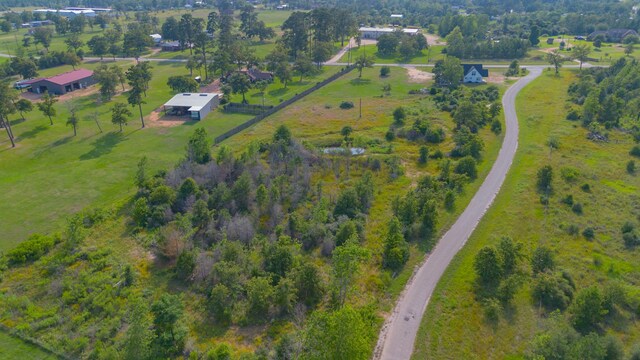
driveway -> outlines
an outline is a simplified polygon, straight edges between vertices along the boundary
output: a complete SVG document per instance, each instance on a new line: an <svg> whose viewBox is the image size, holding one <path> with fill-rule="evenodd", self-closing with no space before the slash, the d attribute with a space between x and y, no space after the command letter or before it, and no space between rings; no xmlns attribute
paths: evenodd
<svg viewBox="0 0 640 360"><path fill-rule="evenodd" d="M515 108L515 100L519 91L541 74L545 67L534 67L526 66L530 73L519 80L507 90L502 99L506 126L505 137L497 159L483 183L465 210L454 224L439 241L436 247L428 256L426 260L414 274L412 278L406 286L393 312L384 324L380 334L374 355L374 359L392 360L405 360L411 357L417 332L423 315L430 298L439 280L456 253L462 248L493 201L501 187L513 161L518 145L518 121Z"/></svg>

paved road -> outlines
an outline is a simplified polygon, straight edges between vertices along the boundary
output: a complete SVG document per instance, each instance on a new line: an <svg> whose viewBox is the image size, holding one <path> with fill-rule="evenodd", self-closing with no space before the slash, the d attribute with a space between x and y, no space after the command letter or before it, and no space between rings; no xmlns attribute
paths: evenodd
<svg viewBox="0 0 640 360"><path fill-rule="evenodd" d="M435 248L415 274L411 281L407 285L392 314L383 327L378 342L374 355L374 359L390 360L405 360L411 357L417 332L423 315L429 300L440 278L455 255L463 246L493 201L501 186L511 165L518 146L518 122L515 109L515 99L520 90L541 74L545 67L527 67L530 71L529 75L521 79L508 89L504 95L502 101L505 116L506 128L505 137L497 159L485 180L465 210L451 228L440 240Z"/></svg>

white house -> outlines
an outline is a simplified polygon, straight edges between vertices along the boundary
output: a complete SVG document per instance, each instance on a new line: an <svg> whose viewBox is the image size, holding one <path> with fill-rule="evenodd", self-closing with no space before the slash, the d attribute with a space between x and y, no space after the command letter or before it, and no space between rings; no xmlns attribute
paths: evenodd
<svg viewBox="0 0 640 360"><path fill-rule="evenodd" d="M222 94L216 93L179 93L163 105L166 113L179 116L189 114L192 120L202 120L210 112L219 105Z"/></svg>
<svg viewBox="0 0 640 360"><path fill-rule="evenodd" d="M89 9L76 10L66 9L56 10L58 9L37 9L32 11L35 13L39 13L45 15L49 13L54 13L58 15L66 17L71 19L77 16L83 15L86 17L95 17L97 13L93 10Z"/></svg>
<svg viewBox="0 0 640 360"><path fill-rule="evenodd" d="M483 69L483 64L463 64L464 75L463 76L463 83L485 83L484 78L489 76L487 69Z"/></svg>
<svg viewBox="0 0 640 360"><path fill-rule="evenodd" d="M162 41L162 37L161 35L156 33L157 34L151 34L150 36L153 40L154 44L158 45Z"/></svg>
<svg viewBox="0 0 640 360"><path fill-rule="evenodd" d="M382 28L376 27L360 27L359 30L362 39L376 39L384 34L390 34L396 31L401 31L406 34L413 36L419 34L419 29L403 28L396 28L386 27Z"/></svg>

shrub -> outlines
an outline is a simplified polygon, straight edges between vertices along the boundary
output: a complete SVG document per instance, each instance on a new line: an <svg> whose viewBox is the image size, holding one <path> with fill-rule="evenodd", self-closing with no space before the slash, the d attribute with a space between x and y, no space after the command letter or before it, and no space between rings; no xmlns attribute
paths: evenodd
<svg viewBox="0 0 640 360"><path fill-rule="evenodd" d="M429 151L427 147L425 146L421 146L419 150L419 158L418 160L419 164L426 164L428 159L429 153Z"/></svg>
<svg viewBox="0 0 640 360"><path fill-rule="evenodd" d="M554 268L554 262L553 255L550 249L542 246L535 249L531 259L532 272L537 273L541 273Z"/></svg>
<svg viewBox="0 0 640 360"><path fill-rule="evenodd" d="M537 175L537 184L538 190L543 192L548 191L550 192L552 188L553 170L550 165L546 165L538 170Z"/></svg>
<svg viewBox="0 0 640 360"><path fill-rule="evenodd" d="M603 320L603 316L607 313L603 306L603 297L599 288L594 286L582 290L578 293L574 302L571 307L572 321L573 326L579 331L586 333L593 329Z"/></svg>
<svg viewBox="0 0 640 360"><path fill-rule="evenodd" d="M568 195L560 201L565 204L571 206L574 204L574 200L572 194Z"/></svg>
<svg viewBox="0 0 640 360"><path fill-rule="evenodd" d="M589 184L587 183L585 183L580 187L582 191L587 193L591 192L591 189Z"/></svg>
<svg viewBox="0 0 640 360"><path fill-rule="evenodd" d="M573 224L567 226L566 231L569 235L576 235L578 234L580 229L579 228L577 225Z"/></svg>
<svg viewBox="0 0 640 360"><path fill-rule="evenodd" d="M581 204L579 203L574 203L571 209L576 214L581 215L583 212L583 208Z"/></svg>
<svg viewBox="0 0 640 360"><path fill-rule="evenodd" d="M593 240L595 236L595 232L593 228L592 227L588 227L583 230L582 235L585 239L589 240Z"/></svg>
<svg viewBox="0 0 640 360"><path fill-rule="evenodd" d="M549 197L546 195L541 195L539 200L541 204L546 206L549 205Z"/></svg>
<svg viewBox="0 0 640 360"><path fill-rule="evenodd" d="M549 310L554 310L558 309L563 310L567 308L572 301L574 289L570 280L563 276L559 276L555 274L546 274L540 274L534 281L532 287L532 297L535 302L540 304Z"/></svg>
<svg viewBox="0 0 640 360"><path fill-rule="evenodd" d="M626 168L627 172L630 174L634 174L636 170L635 160L631 160L627 163Z"/></svg>
<svg viewBox="0 0 640 360"><path fill-rule="evenodd" d="M390 75L391 70L389 66L382 66L380 70L380 76L382 77L386 77Z"/></svg>
<svg viewBox="0 0 640 360"><path fill-rule="evenodd" d="M565 167L561 169L561 176L565 182L570 183L572 183L576 181L579 176L579 172L577 169L570 167Z"/></svg>
<svg viewBox="0 0 640 360"><path fill-rule="evenodd" d="M463 174L469 177L469 179L474 180L477 178L476 162L474 158L470 156L466 156L458 161L454 170L455 173L459 174Z"/></svg>
<svg viewBox="0 0 640 360"><path fill-rule="evenodd" d="M567 114L566 118L567 120L574 121L580 120L580 114L577 109L573 109Z"/></svg>
<svg viewBox="0 0 640 360"><path fill-rule="evenodd" d="M491 126L491 131L497 135L499 135L502 131L502 126L501 122L497 119L496 119L492 121Z"/></svg>
<svg viewBox="0 0 640 360"><path fill-rule="evenodd" d="M340 103L339 107L342 109L350 109L354 108L354 103L350 101L344 101Z"/></svg>
<svg viewBox="0 0 640 360"><path fill-rule="evenodd" d="M444 156L443 152L439 149L437 149L431 156L432 159L442 159Z"/></svg>
<svg viewBox="0 0 640 360"><path fill-rule="evenodd" d="M635 145L630 151L630 155L637 157L640 157L640 145Z"/></svg>
<svg viewBox="0 0 640 360"><path fill-rule="evenodd" d="M399 107L394 110L393 115L394 121L394 125L399 126L400 126L404 125L406 118L406 112L404 108L403 107Z"/></svg>
<svg viewBox="0 0 640 360"><path fill-rule="evenodd" d="M393 130L389 130L385 135L385 139L390 142L394 140L396 136L394 131Z"/></svg>
<svg viewBox="0 0 640 360"><path fill-rule="evenodd" d="M29 239L21 243L15 248L6 253L6 255L9 265L19 265L31 261L37 260L44 255L55 245L56 241L51 237L38 234L34 234L29 237Z"/></svg>

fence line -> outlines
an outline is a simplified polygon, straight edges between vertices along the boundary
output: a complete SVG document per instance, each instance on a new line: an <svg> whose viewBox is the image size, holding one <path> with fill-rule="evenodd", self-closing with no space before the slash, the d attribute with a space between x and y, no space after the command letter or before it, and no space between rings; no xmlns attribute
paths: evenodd
<svg viewBox="0 0 640 360"><path fill-rule="evenodd" d="M214 144L216 145L228 138L246 129L259 122L267 117L284 108L299 100L326 85L334 81L356 68L352 65L346 67L339 72L320 82L308 89L302 92L266 111L243 123L219 136L214 139Z"/></svg>

